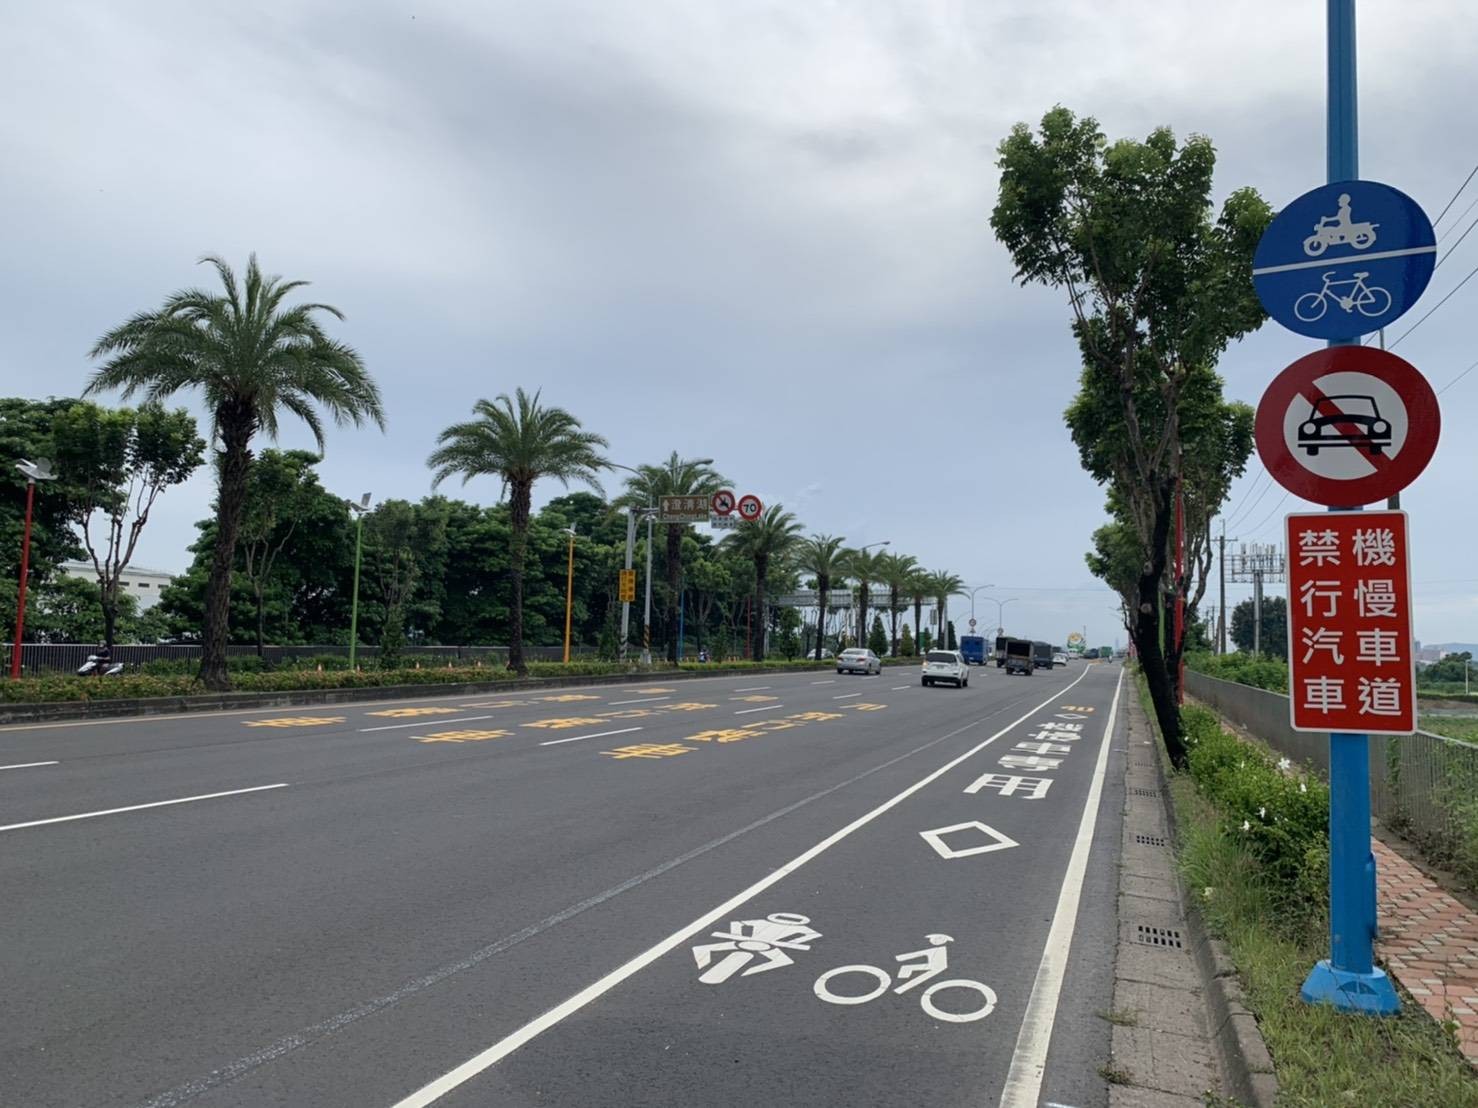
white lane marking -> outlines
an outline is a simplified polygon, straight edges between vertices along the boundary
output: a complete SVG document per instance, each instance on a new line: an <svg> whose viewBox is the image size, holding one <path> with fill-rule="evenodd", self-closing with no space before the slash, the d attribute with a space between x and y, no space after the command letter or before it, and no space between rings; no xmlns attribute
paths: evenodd
<svg viewBox="0 0 1478 1108"><path fill-rule="evenodd" d="M761 691L770 689L772 686L755 686L751 687L736 688L732 691L739 692Z"/></svg>
<svg viewBox="0 0 1478 1108"><path fill-rule="evenodd" d="M1 832L78 820L198 801L288 787L288 783L277 783L267 785L167 800L123 807L31 821L0 826Z"/></svg>
<svg viewBox="0 0 1478 1108"><path fill-rule="evenodd" d="M544 746L557 745L591 738L604 737L628 733L644 729L641 725L628 728L559 739L542 742L537 745Z"/></svg>
<svg viewBox="0 0 1478 1108"><path fill-rule="evenodd" d="M906 685L904 686L900 686L892 687L892 691L897 691L909 688L913 686Z"/></svg>
<svg viewBox="0 0 1478 1108"><path fill-rule="evenodd" d="M771 705L735 711L736 715L775 710L785 706L782 704Z"/></svg>
<svg viewBox="0 0 1478 1108"><path fill-rule="evenodd" d="M359 733L377 732L387 730L426 727L430 721L438 725L483 720L495 718L490 714L476 716L449 718L439 718L434 721L421 720L413 723L394 725L386 725L359 729Z"/></svg>
<svg viewBox="0 0 1478 1108"><path fill-rule="evenodd" d="M473 1057L399 1101L391 1108L425 1108L616 986L772 886L982 750L1071 689L1086 676L1087 670L1079 678L982 742L948 762L744 890L515 1031ZM954 737L982 723L987 715L952 732L944 738Z"/></svg>
<svg viewBox="0 0 1478 1108"><path fill-rule="evenodd" d="M863 696L862 692L853 692L855 693L840 694L833 697L833 699L845 699Z"/></svg>
<svg viewBox="0 0 1478 1108"><path fill-rule="evenodd" d="M1094 833L1110 747L1122 686L1122 670L1119 676L1074 845L1063 880L1057 905L1020 1029L1000 1100L1000 1108L1034 1108L1038 1104L1056 1013L1076 923L1082 889Z"/></svg>
<svg viewBox="0 0 1478 1108"><path fill-rule="evenodd" d="M60 764L59 761L43 761L39 762L5 765L0 765L0 771L6 770L47 766Z"/></svg>
<svg viewBox="0 0 1478 1108"><path fill-rule="evenodd" d="M611 706L631 704L636 704L671 699L671 695L647 697L620 701L609 702Z"/></svg>
<svg viewBox="0 0 1478 1108"><path fill-rule="evenodd" d="M836 679L830 679L829 680L813 681L809 683L812 685L823 685L836 683Z"/></svg>

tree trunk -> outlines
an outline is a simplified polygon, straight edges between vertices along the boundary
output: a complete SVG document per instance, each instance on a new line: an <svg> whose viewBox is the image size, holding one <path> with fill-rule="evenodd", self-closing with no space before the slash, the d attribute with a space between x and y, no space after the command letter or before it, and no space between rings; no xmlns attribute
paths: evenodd
<svg viewBox="0 0 1478 1108"><path fill-rule="evenodd" d="M104 644L110 653L115 643L118 608L116 595L109 596L105 589L101 603L104 626Z"/></svg>
<svg viewBox="0 0 1478 1108"><path fill-rule="evenodd" d="M1161 587L1166 567L1166 542L1173 514L1173 502L1169 489L1163 489L1157 499L1150 548L1153 556L1138 581L1138 603L1132 632L1142 671L1145 675L1157 721L1172 764L1179 770L1186 767L1186 749L1181 732L1179 712L1174 684L1161 643L1160 632L1163 599Z"/></svg>
<svg viewBox="0 0 1478 1108"><path fill-rule="evenodd" d="M264 589L262 583L257 581L254 585L254 593L256 612L256 653L259 659L264 656L264 627L265 623L264 610Z"/></svg>
<svg viewBox="0 0 1478 1108"><path fill-rule="evenodd" d="M898 624L899 610L899 596L897 588L892 588L890 593L891 655L896 657L899 649Z"/></svg>
<svg viewBox="0 0 1478 1108"><path fill-rule="evenodd" d="M856 646L865 647L867 640L868 625L866 617L867 613L870 587L868 581L861 581L859 587L859 617L857 627L857 639Z"/></svg>
<svg viewBox="0 0 1478 1108"><path fill-rule="evenodd" d="M914 596L914 610L915 618L914 633L916 648L916 652L922 653L922 596Z"/></svg>
<svg viewBox="0 0 1478 1108"><path fill-rule="evenodd" d="M827 605L829 590L829 577L818 576L817 582L818 588L818 611L817 640L815 656L816 661L821 662L825 638L824 632L827 612Z"/></svg>
<svg viewBox="0 0 1478 1108"><path fill-rule="evenodd" d="M669 606L667 625L667 661L675 664L678 660L681 597L680 593L681 579L681 543L685 524L668 524L666 538L667 577L671 600Z"/></svg>
<svg viewBox="0 0 1478 1108"><path fill-rule="evenodd" d="M754 609L751 615L751 659L758 662L764 660L764 649L766 622L764 617L765 607L765 583L768 567L768 556L755 556L756 577L754 593Z"/></svg>
<svg viewBox="0 0 1478 1108"><path fill-rule="evenodd" d="M230 687L227 659L231 590L235 552L251 459L249 444L256 427L256 417L249 404L242 402L223 402L216 410L216 425L222 444L219 481L217 529L204 602L200 679L210 691L227 691Z"/></svg>
<svg viewBox="0 0 1478 1108"><path fill-rule="evenodd" d="M521 676L528 675L523 649L524 556L526 548L531 502L531 482L510 482L510 519L511 531L510 554L510 571L511 593L508 668Z"/></svg>

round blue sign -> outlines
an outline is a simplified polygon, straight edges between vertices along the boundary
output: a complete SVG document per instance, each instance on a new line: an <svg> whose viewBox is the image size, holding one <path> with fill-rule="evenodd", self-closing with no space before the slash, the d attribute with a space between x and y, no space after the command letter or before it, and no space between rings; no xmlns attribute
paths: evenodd
<svg viewBox="0 0 1478 1108"><path fill-rule="evenodd" d="M1436 263L1436 242L1432 224L1418 204L1399 190L1377 182L1353 180L1327 184L1302 195L1281 211L1263 235L1253 258L1253 281L1263 306L1276 321L1300 334L1319 339L1353 339L1387 326L1411 308L1426 288Z"/></svg>

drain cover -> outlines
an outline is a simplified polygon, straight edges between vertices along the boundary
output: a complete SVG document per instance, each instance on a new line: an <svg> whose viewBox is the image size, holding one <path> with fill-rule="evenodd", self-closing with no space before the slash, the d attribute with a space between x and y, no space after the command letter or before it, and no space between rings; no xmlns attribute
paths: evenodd
<svg viewBox="0 0 1478 1108"><path fill-rule="evenodd" d="M1157 789L1138 787L1132 787L1128 790L1132 795L1154 798L1160 796Z"/></svg>
<svg viewBox="0 0 1478 1108"><path fill-rule="evenodd" d="M1180 930L1144 925L1137 925L1137 942L1149 946L1172 949L1184 949Z"/></svg>
<svg viewBox="0 0 1478 1108"><path fill-rule="evenodd" d="M1135 840L1137 844L1159 847L1163 847L1167 845L1167 841L1165 837L1161 836L1141 834L1135 834Z"/></svg>

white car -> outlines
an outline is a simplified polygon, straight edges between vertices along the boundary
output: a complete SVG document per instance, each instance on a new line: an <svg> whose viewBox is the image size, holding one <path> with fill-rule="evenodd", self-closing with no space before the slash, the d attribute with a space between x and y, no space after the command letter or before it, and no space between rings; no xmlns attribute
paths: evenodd
<svg viewBox="0 0 1478 1108"><path fill-rule="evenodd" d="M1069 661L1069 656L1064 653L1055 653L1053 656L1054 666L1066 666Z"/></svg>
<svg viewBox="0 0 1478 1108"><path fill-rule="evenodd" d="M837 674L856 672L865 674L881 674L881 659L870 650L862 648L848 648L836 657L836 670Z"/></svg>
<svg viewBox="0 0 1478 1108"><path fill-rule="evenodd" d="M969 666L958 651L946 650L932 650L927 653L923 666L922 681L923 686L931 686L938 682L949 682L960 688L967 687L969 680Z"/></svg>

